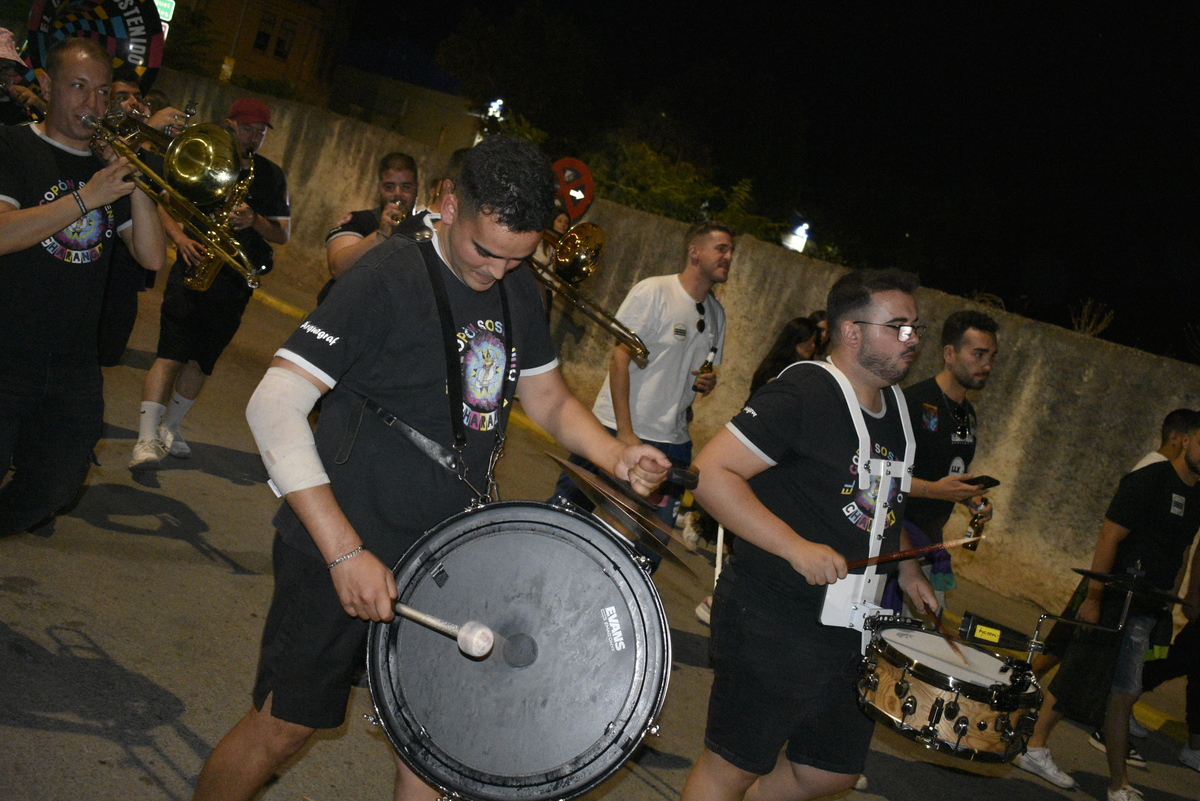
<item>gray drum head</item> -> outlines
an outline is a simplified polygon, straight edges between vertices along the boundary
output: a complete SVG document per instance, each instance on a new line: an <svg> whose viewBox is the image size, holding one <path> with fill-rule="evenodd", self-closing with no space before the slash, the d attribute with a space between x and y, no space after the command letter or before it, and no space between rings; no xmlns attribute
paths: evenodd
<svg viewBox="0 0 1200 801"><path fill-rule="evenodd" d="M401 602L422 612L460 624L473 619L493 629L497 643L487 658L473 659L461 654L454 640L407 620L372 625L368 648L368 670L374 702L391 741L416 772L441 790L476 799L567 799L601 783L631 755L661 707L670 671L669 629L658 593L625 540L594 518L539 504L502 502L455 516L424 536L394 568Z"/></svg>

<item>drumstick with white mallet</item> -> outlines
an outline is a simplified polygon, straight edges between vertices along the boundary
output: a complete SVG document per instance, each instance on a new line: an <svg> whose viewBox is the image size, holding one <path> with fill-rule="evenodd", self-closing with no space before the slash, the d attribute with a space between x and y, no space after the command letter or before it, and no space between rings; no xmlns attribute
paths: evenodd
<svg viewBox="0 0 1200 801"><path fill-rule="evenodd" d="M469 657L479 659L486 657L492 650L495 640L494 634L490 628L477 621L468 621L460 626L427 614L401 603L397 602L394 607L397 615L456 640L460 651Z"/></svg>
<svg viewBox="0 0 1200 801"><path fill-rule="evenodd" d="M972 541L978 541L981 537L967 537L948 542L915 548L907 549L889 554L872 557L847 563L847 569L856 569L860 567L913 558L931 552L959 546ZM957 656L969 667L969 662L952 637L949 631L935 614L931 614L938 631Z"/></svg>

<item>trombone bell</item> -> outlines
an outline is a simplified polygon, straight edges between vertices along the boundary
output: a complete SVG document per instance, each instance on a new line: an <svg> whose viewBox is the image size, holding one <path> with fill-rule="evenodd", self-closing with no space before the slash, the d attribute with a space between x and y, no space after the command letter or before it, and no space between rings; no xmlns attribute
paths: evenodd
<svg viewBox="0 0 1200 801"><path fill-rule="evenodd" d="M644 368L648 362L649 350L637 334L619 322L616 318L576 289L576 285L595 272L603 252L604 238L602 229L592 223L578 223L562 235L550 265L544 264L531 257L528 261L537 280L572 306L578 309L595 321L629 350L635 363Z"/></svg>

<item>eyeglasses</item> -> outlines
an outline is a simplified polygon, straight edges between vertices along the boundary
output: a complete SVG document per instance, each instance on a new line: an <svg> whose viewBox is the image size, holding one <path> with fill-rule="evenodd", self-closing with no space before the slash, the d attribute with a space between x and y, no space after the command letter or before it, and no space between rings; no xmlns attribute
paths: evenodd
<svg viewBox="0 0 1200 801"><path fill-rule="evenodd" d="M706 310L704 304L698 301L695 305L698 312L701 315L696 324L698 332L704 332L706 327L705 318Z"/></svg>
<svg viewBox="0 0 1200 801"><path fill-rule="evenodd" d="M862 324L873 325L891 328L896 331L898 341L905 342L912 338L914 334L919 338L926 332L928 326L922 325L892 324L888 323L877 323L866 321L854 321L854 324Z"/></svg>

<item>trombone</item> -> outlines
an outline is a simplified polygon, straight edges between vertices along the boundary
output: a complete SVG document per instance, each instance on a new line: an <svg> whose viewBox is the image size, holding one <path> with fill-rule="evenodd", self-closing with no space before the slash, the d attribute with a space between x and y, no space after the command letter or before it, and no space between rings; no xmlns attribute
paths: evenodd
<svg viewBox="0 0 1200 801"><path fill-rule="evenodd" d="M622 324L614 317L575 288L581 282L596 271L604 246L604 233L598 226L587 222L575 224L562 235L548 265L531 256L528 260L535 276L546 288L556 293L572 306L578 308L629 349L636 364L644 368L648 362L649 350L637 334Z"/></svg>
<svg viewBox="0 0 1200 801"><path fill-rule="evenodd" d="M253 161L243 168L236 140L230 132L218 125L206 123L189 126L174 140L116 108L100 119L86 114L81 121L93 131L93 149L99 141L108 144L117 155L124 157L134 166L133 182L167 211L194 238L204 244L208 255L201 264L187 267L184 284L189 288L202 291L210 287L224 262L242 275L250 289L257 288L263 270L252 265L241 246L228 231L228 219L247 193L253 178ZM163 176L158 176L136 153L143 146L164 158ZM209 214L202 210L201 206L211 207Z"/></svg>

